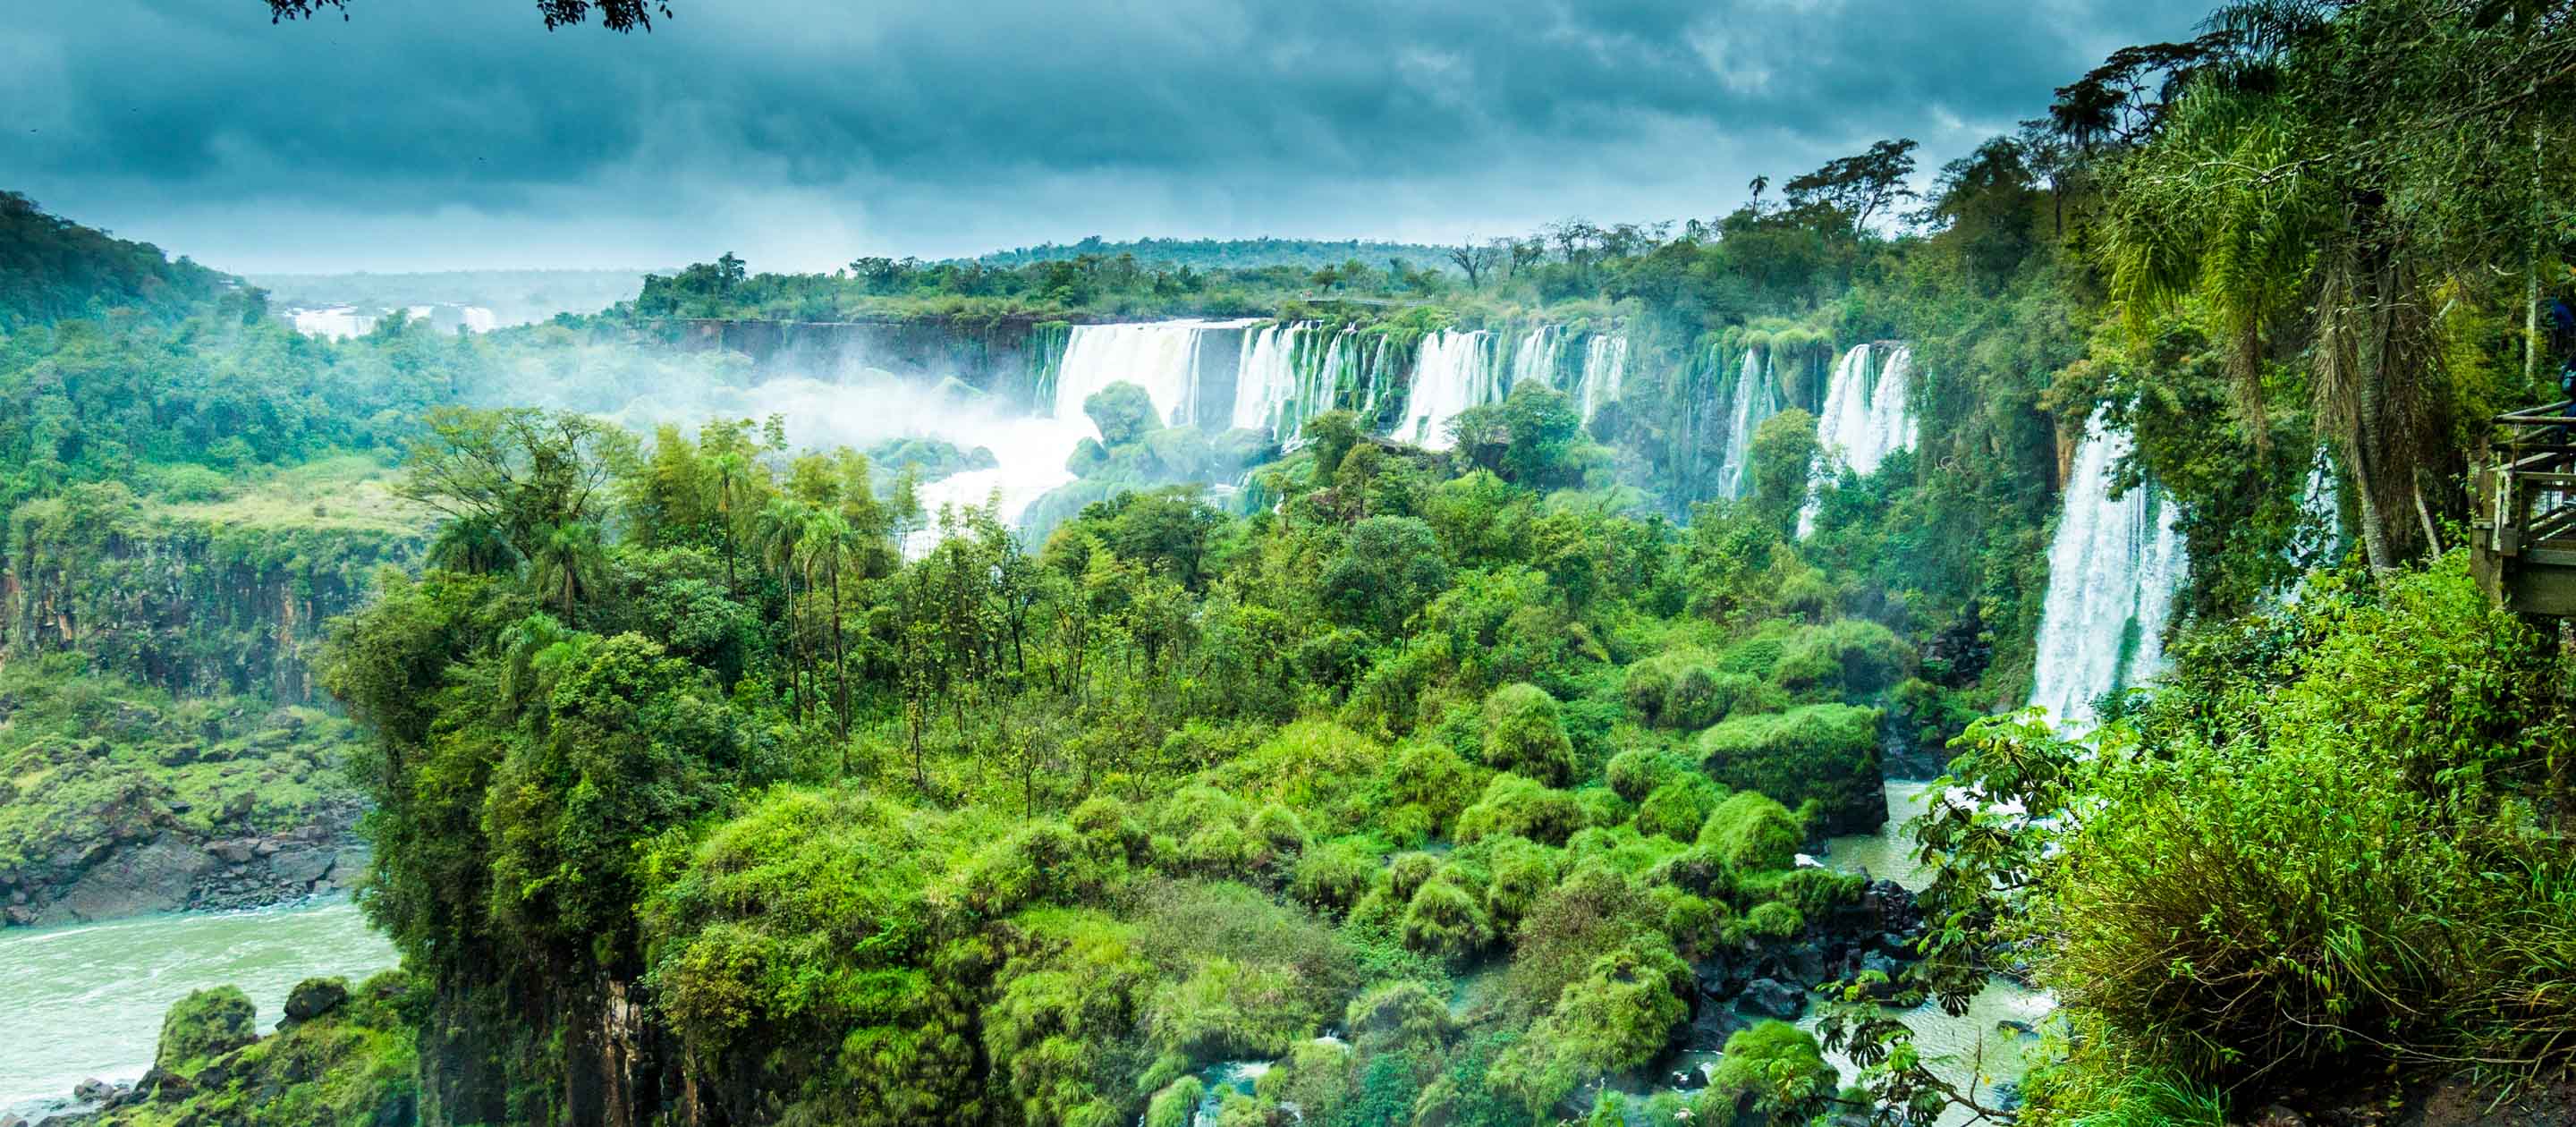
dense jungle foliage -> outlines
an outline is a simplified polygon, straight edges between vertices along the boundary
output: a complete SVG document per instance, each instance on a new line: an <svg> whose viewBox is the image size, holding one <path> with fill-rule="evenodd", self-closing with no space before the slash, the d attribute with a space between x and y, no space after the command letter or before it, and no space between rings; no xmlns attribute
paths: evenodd
<svg viewBox="0 0 2576 1127"><path fill-rule="evenodd" d="M375 986L329 1076L378 1080L248 1122L337 1122L396 1090L427 1122L1187 1124L1208 1103L1222 1123L1402 1124L1930 1122L1946 1112L2034 1124L2225 1123L2277 1101L2401 1100L2407 1084L2464 1070L2491 1084L2567 1083L2576 956L2569 667L2558 636L2491 607L2455 550L2466 469L2494 409L2547 398L2561 343L2530 331L2529 308L2568 289L2576 33L2565 5L2454 0L2269 1L2224 8L2198 41L2127 49L2063 89L2046 117L1945 167L1916 199L1910 142L1890 141L1681 229L1569 223L1434 262L1167 268L1140 254L924 265L863 259L836 276L753 275L733 256L647 281L629 307L484 339L445 339L397 322L340 346L287 334L221 285L140 318L107 313L145 289L102 267L13 302L0 331L13 576L100 526L244 500L325 457L372 457L424 545L330 627L322 680L370 737L348 765L378 854L362 902L402 949L410 980ZM1294 451L1243 451L1263 503L1238 516L1192 485L1097 490L1031 543L989 509L920 514L869 452L794 446L794 419L629 431L593 415L513 404L567 372L614 387L740 374L648 349L662 317L1317 316L1396 332L1511 323L1534 312L1622 328L1639 351L1629 390L1590 428L1560 393L1531 385L1462 417L1446 453L1383 440L1347 411L1311 419ZM2093 419L2136 436L2124 481L2167 491L2191 551L2165 678L2078 734L2024 712L2064 461ZM1884 338L1915 348L1916 447L1810 497L1815 417L1786 410L1758 432L1748 498L1704 503L1665 467L1710 352L1758 347L1812 365ZM1950 772L1916 829L1933 879L1903 953L1820 993L1817 1032L1746 1014L1705 986L1879 922L1880 891L1797 858L1819 838L1877 827L1891 761ZM2009 1098L1930 1069L1890 1000L1964 1008L1997 972L2028 976L2057 997L2036 1068ZM1099 463L1183 461L1122 386L1092 397ZM33 674L112 702L139 673L93 638ZM1725 1048L1700 1085L1665 1086L1673 1051L1718 1030ZM1212 1064L1272 1061L1250 1093L1208 1084ZM934 518L945 535L908 559L906 535ZM44 216L47 244L89 245Z"/></svg>

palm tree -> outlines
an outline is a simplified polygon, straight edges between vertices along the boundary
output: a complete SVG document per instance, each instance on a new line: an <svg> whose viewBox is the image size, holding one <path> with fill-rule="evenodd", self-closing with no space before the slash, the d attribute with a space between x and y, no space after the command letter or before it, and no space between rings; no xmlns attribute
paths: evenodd
<svg viewBox="0 0 2576 1127"><path fill-rule="evenodd" d="M831 655L835 665L838 732L844 745L845 771L850 707L844 634L841 577L861 547L861 536L838 511L817 507L807 510L801 535L807 584L813 586L813 573L819 568L828 580L831 605Z"/></svg>
<svg viewBox="0 0 2576 1127"><path fill-rule="evenodd" d="M797 622L797 572L800 561L800 548L810 507L788 497L773 497L756 518L754 534L761 563L778 575L785 593L785 621L790 661L790 688L796 714L801 721L808 705L803 685L806 664Z"/></svg>
<svg viewBox="0 0 2576 1127"><path fill-rule="evenodd" d="M531 562L531 584L545 597L553 600L559 614L567 621L574 619L577 606L591 596L601 584L604 558L597 527L581 521L548 527L538 538L537 552Z"/></svg>
<svg viewBox="0 0 2576 1127"><path fill-rule="evenodd" d="M493 515L477 513L460 516L444 524L427 553L427 561L430 566L446 570L481 575L513 571L523 561L506 528Z"/></svg>
<svg viewBox="0 0 2576 1127"><path fill-rule="evenodd" d="M736 574L736 548L737 523L735 516L735 500L748 466L742 455L734 451L727 451L711 459L718 485L718 505L725 545L728 592L739 596L739 587Z"/></svg>

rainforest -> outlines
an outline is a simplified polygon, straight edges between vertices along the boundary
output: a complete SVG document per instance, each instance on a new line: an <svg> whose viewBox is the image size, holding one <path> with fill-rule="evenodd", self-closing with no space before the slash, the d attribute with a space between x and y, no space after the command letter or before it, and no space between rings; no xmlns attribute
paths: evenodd
<svg viewBox="0 0 2576 1127"><path fill-rule="evenodd" d="M2576 1122L2576 236L2576 8L2556 0L2242 0L2049 73L2009 124L1943 148L1895 135L1701 192L1714 214L1464 236L1338 199L1340 239L1246 230L1079 238L1026 212L1015 249L931 255L882 232L775 271L719 244L630 271L504 255L510 269L330 270L281 254L239 274L108 231L38 183L0 193L0 861L0 1124L17 1127L998 1125L1004 1127L2476 1126ZM478 32L641 68L748 8L545 3ZM239 43L381 37L390 5L231 0ZM461 130L518 131L511 111L402 133L414 168ZM919 125L850 127L892 166ZM1158 126L1138 120L1087 141L1133 157ZM252 214L223 240L324 237ZM296 152L344 135L316 109ZM430 245L475 229L446 204Z"/></svg>

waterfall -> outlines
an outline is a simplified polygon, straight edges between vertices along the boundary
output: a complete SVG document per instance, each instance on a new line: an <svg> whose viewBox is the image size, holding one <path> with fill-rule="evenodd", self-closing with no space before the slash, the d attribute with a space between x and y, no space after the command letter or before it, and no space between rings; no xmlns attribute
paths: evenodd
<svg viewBox="0 0 2576 1127"><path fill-rule="evenodd" d="M1717 481L1721 497L1740 499L1750 494L1750 448L1755 430L1781 409L1780 397L1761 350L1747 349L1741 368L1726 397L1728 425L1722 449Z"/></svg>
<svg viewBox="0 0 2576 1127"><path fill-rule="evenodd" d="M1600 406L1619 398L1623 387L1629 343L1626 337L1601 334L1588 338L1579 387L1580 416L1587 426L1594 418Z"/></svg>
<svg viewBox="0 0 2576 1127"><path fill-rule="evenodd" d="M1819 485L1835 480L1845 465L1862 475L1874 473L1890 453L1914 447L1917 429L1910 407L1910 347L1896 345L1874 372L1871 362L1877 346L1863 344L1848 351L1836 365L1819 418L1818 438L1821 451L1815 476ZM1800 516L1798 531L1801 537L1811 531L1819 502L1813 491Z"/></svg>
<svg viewBox="0 0 2576 1127"><path fill-rule="evenodd" d="M1521 338L1513 355L1511 387L1516 387L1525 382L1535 381L1544 386L1554 387L1564 347L1564 331L1556 326L1541 325Z"/></svg>
<svg viewBox="0 0 2576 1127"><path fill-rule="evenodd" d="M1467 408L1495 401L1502 391L1492 334L1482 331L1440 330L1423 339L1409 392L1406 419L1399 425L1397 437L1429 449L1446 450L1453 444L1446 424Z"/></svg>
<svg viewBox="0 0 2576 1127"><path fill-rule="evenodd" d="M2035 687L2031 701L2062 723L2084 724L2094 717L2092 702L2103 694L2143 683L2161 670L2162 634L2186 564L2182 536L2174 530L2162 491L2143 484L2114 499L2110 495L2114 471L2132 450L2129 435L2104 431L2097 419L2088 429L2067 476L2060 519L2049 554L2049 582L2036 646Z"/></svg>
<svg viewBox="0 0 2576 1127"><path fill-rule="evenodd" d="M1242 329L1259 322L1245 321L1182 321L1074 326L1058 373L1053 414L1058 421L1083 422L1083 400L1113 383L1126 381L1144 388L1165 424L1183 425L1195 422L1201 350L1210 331Z"/></svg>

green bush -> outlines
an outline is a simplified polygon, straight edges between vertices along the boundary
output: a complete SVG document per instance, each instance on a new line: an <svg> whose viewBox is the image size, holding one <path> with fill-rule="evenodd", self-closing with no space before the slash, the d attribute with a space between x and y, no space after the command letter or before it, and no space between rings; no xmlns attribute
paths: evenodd
<svg viewBox="0 0 2576 1127"><path fill-rule="evenodd" d="M1785 689L1806 699L1863 699L1891 687L1905 676L1911 664L1912 650L1883 625L1863 619L1840 619L1825 625L1804 627L1787 637L1772 677Z"/></svg>
<svg viewBox="0 0 2576 1127"><path fill-rule="evenodd" d="M1727 1123L1737 1106L1746 1104L1772 1122L1799 1122L1823 1110L1837 1094L1838 1072L1823 1060L1820 1047L1812 1035L1786 1022L1766 1020L1730 1035L1700 1101L1704 1110L1726 1109L1711 1121Z"/></svg>
<svg viewBox="0 0 2576 1127"><path fill-rule="evenodd" d="M1504 835L1517 836L1546 844L1561 845L1580 827L1584 815L1573 794L1552 788L1514 773L1496 775L1476 802L1458 816L1456 838L1463 843Z"/></svg>
<svg viewBox="0 0 2576 1127"><path fill-rule="evenodd" d="M1402 922L1402 937L1407 949L1453 962L1472 957L1489 943L1493 936L1491 923L1476 897L1447 879L1434 879L1423 884L1413 895Z"/></svg>
<svg viewBox="0 0 2576 1127"><path fill-rule="evenodd" d="M1699 832L1697 845L1713 851L1717 859L1735 873L1754 873L1786 869L1794 864L1796 855L1805 840L1804 828L1778 802L1758 793L1744 792L1730 795L1713 810Z"/></svg>
<svg viewBox="0 0 2576 1127"><path fill-rule="evenodd" d="M1520 683L1499 688L1487 698L1484 709L1483 757L1488 765L1553 786L1565 783L1573 774L1573 752L1555 698L1535 685Z"/></svg>
<svg viewBox="0 0 2576 1127"><path fill-rule="evenodd" d="M1377 856L1362 838L1340 838L1328 841L1303 852L1298 859L1289 884L1290 893L1298 900L1318 910L1339 912L1350 908L1369 888L1381 868Z"/></svg>
<svg viewBox="0 0 2576 1127"><path fill-rule="evenodd" d="M1658 747L1638 747L1621 752L1610 759L1605 769L1606 780L1613 791L1628 802L1641 802L1659 786L1686 772L1696 774L1694 765L1685 758Z"/></svg>
<svg viewBox="0 0 2576 1127"><path fill-rule="evenodd" d="M1695 770L1666 782L1639 804L1635 825L1640 833L1661 835L1685 842L1695 840L1704 822L1726 796L1725 790Z"/></svg>
<svg viewBox="0 0 2576 1127"><path fill-rule="evenodd" d="M1491 875L1486 890L1486 907L1497 928L1506 930L1514 926L1536 900L1554 886L1559 874L1557 851L1516 836L1485 839Z"/></svg>
<svg viewBox="0 0 2576 1127"><path fill-rule="evenodd" d="M1736 791L1757 791L1793 807L1814 799L1820 804L1824 821L1813 828L1826 836L1874 831L1887 817L1878 747L1880 711L1834 703L1800 707L1781 714L1735 715L1700 735L1696 746L1707 774Z"/></svg>
<svg viewBox="0 0 2576 1127"><path fill-rule="evenodd" d="M1805 926L1804 916L1794 907L1784 902L1774 900L1756 906L1742 918L1746 935L1761 940L1782 941L1795 937Z"/></svg>

